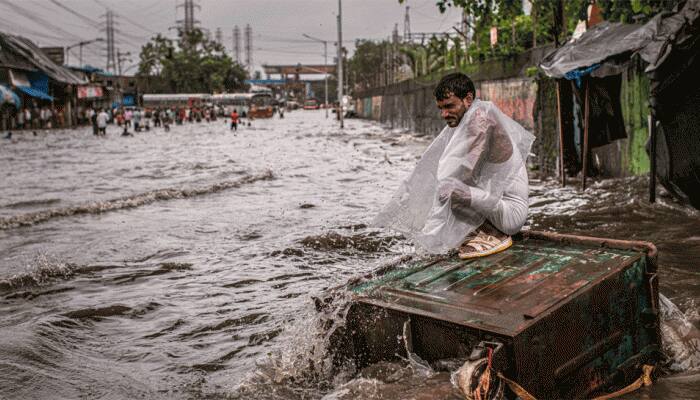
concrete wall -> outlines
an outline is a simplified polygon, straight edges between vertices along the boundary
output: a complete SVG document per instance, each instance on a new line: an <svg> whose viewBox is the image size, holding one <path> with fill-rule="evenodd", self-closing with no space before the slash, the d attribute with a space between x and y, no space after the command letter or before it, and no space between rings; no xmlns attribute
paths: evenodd
<svg viewBox="0 0 700 400"><path fill-rule="evenodd" d="M557 118L556 85L553 80L541 77L526 77L528 69L534 66L552 48L538 48L512 59L492 61L465 71L474 80L477 91L477 97L494 102L503 112L534 133L537 138L533 148L534 157L530 158L530 166L542 176L557 176L559 162L559 136ZM623 74L621 100L628 138L616 141L608 145L592 150L594 168L603 176L621 176L645 174L649 172L649 161L644 148L648 136L646 122L648 111L647 103L649 86L641 64L634 60ZM379 121L391 128L400 128L412 131L419 135L437 135L444 126L444 121L439 116L432 93L439 77L427 80L414 79L356 94L357 100L357 110L360 117Z"/></svg>

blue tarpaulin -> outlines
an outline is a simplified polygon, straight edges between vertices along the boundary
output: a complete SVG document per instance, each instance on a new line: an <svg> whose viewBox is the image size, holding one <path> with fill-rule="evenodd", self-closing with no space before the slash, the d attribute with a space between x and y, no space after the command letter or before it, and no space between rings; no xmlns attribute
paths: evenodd
<svg viewBox="0 0 700 400"><path fill-rule="evenodd" d="M17 89L32 97L43 100L52 101L55 99L48 94L48 77L45 73L37 71L38 72L32 72L27 75L29 81L31 86L16 86Z"/></svg>
<svg viewBox="0 0 700 400"><path fill-rule="evenodd" d="M19 86L15 87L21 91L30 96L33 97L40 99L49 101L53 101L54 99L53 97L42 91L31 87Z"/></svg>
<svg viewBox="0 0 700 400"><path fill-rule="evenodd" d="M9 103L14 105L17 110L21 107L21 100L18 95L9 88L3 85L0 85L0 105L5 103Z"/></svg>

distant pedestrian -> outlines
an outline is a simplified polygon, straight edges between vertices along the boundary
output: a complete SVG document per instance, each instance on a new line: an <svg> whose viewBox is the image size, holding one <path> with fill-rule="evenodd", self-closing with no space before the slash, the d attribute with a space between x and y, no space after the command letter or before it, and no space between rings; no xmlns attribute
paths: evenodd
<svg viewBox="0 0 700 400"><path fill-rule="evenodd" d="M172 109L168 109L161 112L162 118L162 122L165 132L169 132L170 130L170 125L174 115L171 110Z"/></svg>
<svg viewBox="0 0 700 400"><path fill-rule="evenodd" d="M163 117L163 112L159 109L161 108L157 108L154 110L153 117L153 124L154 128L159 126L160 128Z"/></svg>
<svg viewBox="0 0 700 400"><path fill-rule="evenodd" d="M133 116L133 112L129 109L128 108L125 112L125 126L127 127L131 127L132 120Z"/></svg>
<svg viewBox="0 0 700 400"><path fill-rule="evenodd" d="M108 119L109 121L109 116L105 110L100 110L99 114L97 114L96 119L98 129L98 133L104 136L106 135L106 130Z"/></svg>
<svg viewBox="0 0 700 400"><path fill-rule="evenodd" d="M97 117L98 115L96 111L91 109L90 108L89 113L90 119L93 131L93 134L97 136L99 133Z"/></svg>
<svg viewBox="0 0 700 400"><path fill-rule="evenodd" d="M25 119L25 109L22 109L17 112L17 116L16 120L17 124L17 129L24 129Z"/></svg>
<svg viewBox="0 0 700 400"><path fill-rule="evenodd" d="M132 121L134 129L134 132L140 132L141 128L141 124L142 114L140 110L136 109L135 109L132 114Z"/></svg>
<svg viewBox="0 0 700 400"><path fill-rule="evenodd" d="M25 126L27 129L31 129L32 127L32 116L31 112L29 108L25 108L24 111Z"/></svg>
<svg viewBox="0 0 700 400"><path fill-rule="evenodd" d="M238 131L237 130L237 129L239 121L239 115L236 110L235 108L230 115L231 121L230 130Z"/></svg>

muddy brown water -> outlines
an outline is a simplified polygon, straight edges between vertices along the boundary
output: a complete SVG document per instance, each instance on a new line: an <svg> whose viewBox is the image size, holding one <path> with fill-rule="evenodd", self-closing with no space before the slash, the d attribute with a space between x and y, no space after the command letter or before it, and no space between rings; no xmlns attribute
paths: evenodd
<svg viewBox="0 0 700 400"><path fill-rule="evenodd" d="M311 298L412 249L402 237L366 227L430 141L364 121L350 119L342 132L320 111L299 111L286 114L285 119L259 120L233 134L222 121L173 127L169 134L159 129L121 138L116 127L110 127L106 138L94 138L88 129L17 134L0 145L0 399L254 398L285 399L416 398L457 398L449 382L449 374L431 371L407 362L379 364L361 372L330 372L326 336L320 324L342 324L342 315L332 311L320 316ZM697 301L700 296L700 214L679 205L663 193L655 206L645 202L646 180L639 177L597 182L585 193L550 182L531 181L531 228L655 242L660 250L661 291L678 307L671 315L682 323L665 326L666 347L674 353L673 373L628 398L675 399L700 397L700 339L692 336L700 324Z"/></svg>

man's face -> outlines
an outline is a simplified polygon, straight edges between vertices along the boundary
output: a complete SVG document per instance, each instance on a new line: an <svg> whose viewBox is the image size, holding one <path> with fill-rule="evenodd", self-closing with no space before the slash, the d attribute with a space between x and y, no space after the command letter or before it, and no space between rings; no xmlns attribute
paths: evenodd
<svg viewBox="0 0 700 400"><path fill-rule="evenodd" d="M472 93L468 93L464 99L460 99L452 93L450 93L448 98L441 100L436 100L437 107L440 110L441 116L446 122L448 126L455 127L459 124L463 116L473 102L473 97Z"/></svg>

